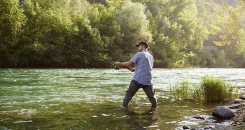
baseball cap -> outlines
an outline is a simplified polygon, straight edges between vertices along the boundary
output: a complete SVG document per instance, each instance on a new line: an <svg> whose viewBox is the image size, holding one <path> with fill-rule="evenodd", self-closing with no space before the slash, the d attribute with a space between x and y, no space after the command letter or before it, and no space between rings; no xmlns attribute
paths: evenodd
<svg viewBox="0 0 245 130"><path fill-rule="evenodd" d="M135 46L138 47L140 45L145 45L146 49L148 47L148 43L146 42L140 42Z"/></svg>

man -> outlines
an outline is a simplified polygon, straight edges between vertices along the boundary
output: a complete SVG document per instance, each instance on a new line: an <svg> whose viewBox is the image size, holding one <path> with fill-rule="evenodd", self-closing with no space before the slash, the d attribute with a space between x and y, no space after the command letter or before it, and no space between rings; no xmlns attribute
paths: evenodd
<svg viewBox="0 0 245 130"><path fill-rule="evenodd" d="M131 72L135 72L125 96L124 100L123 101L122 107L126 107L129 105L128 104L137 91L141 88L143 88L143 89L150 101L153 109L157 107L157 101L155 97L155 91L153 88L152 79L152 75L151 73L153 66L154 59L152 55L147 51L148 45L148 43L146 42L139 42L136 46L138 51L130 61L126 62L117 62L113 63L117 66L122 67L127 67Z"/></svg>

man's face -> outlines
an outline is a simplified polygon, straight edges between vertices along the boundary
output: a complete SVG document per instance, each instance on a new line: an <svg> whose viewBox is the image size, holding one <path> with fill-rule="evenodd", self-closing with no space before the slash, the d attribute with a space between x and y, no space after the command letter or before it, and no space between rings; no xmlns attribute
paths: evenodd
<svg viewBox="0 0 245 130"><path fill-rule="evenodd" d="M138 53L139 52L140 52L144 49L144 45L141 45L137 46Z"/></svg>

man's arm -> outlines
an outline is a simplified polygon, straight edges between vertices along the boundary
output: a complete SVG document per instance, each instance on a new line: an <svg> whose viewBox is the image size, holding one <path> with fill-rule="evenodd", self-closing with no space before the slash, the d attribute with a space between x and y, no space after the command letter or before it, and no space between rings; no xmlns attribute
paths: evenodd
<svg viewBox="0 0 245 130"><path fill-rule="evenodd" d="M134 72L134 68L132 67L134 64L134 62L130 61L126 62L116 62L114 63L116 66L128 68L128 70L131 70L129 71Z"/></svg>
<svg viewBox="0 0 245 130"><path fill-rule="evenodd" d="M132 72L134 72L134 68L132 67L128 67L127 69Z"/></svg>
<svg viewBox="0 0 245 130"><path fill-rule="evenodd" d="M114 63L116 66L128 68L133 66L134 64L134 62L130 61L126 62L116 62Z"/></svg>

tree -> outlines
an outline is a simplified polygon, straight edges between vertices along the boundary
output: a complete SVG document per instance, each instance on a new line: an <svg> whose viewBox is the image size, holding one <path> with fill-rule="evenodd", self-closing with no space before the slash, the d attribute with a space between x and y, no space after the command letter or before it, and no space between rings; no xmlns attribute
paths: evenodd
<svg viewBox="0 0 245 130"><path fill-rule="evenodd" d="M218 5L219 1L183 0L123 0L119 1L107 0L90 0L91 4L86 0L26 0L19 3L13 0L2 0L0 4L0 23L0 66L37 67L109 67L104 61L129 60L136 50L134 45L141 41L147 41L150 45L149 51L154 55L155 61L155 67L167 67L204 66L213 67L227 65L232 66L245 65L242 61L245 59L244 28L244 1L240 0L243 3L236 7L236 2L228 1L228 4ZM218 48L216 52L206 52L202 50L203 42L209 34L209 39L204 42L204 44L213 45L213 40ZM83 53L83 50L98 56L93 56ZM220 7L216 12L212 7ZM218 13L219 18L216 18Z"/></svg>
<svg viewBox="0 0 245 130"><path fill-rule="evenodd" d="M242 6L233 6L226 4L228 3L223 2L223 7L224 7L223 11L222 9L217 10L218 17L215 22L216 22L216 33L219 37L219 40L215 41L214 40L215 45L219 46L219 48L225 52L227 58L233 61L235 61L241 57L240 55L243 55L240 47L241 47L242 44L244 44L242 38L243 40L243 35L244 25L243 21L244 17L244 3L242 3Z"/></svg>
<svg viewBox="0 0 245 130"><path fill-rule="evenodd" d="M12 56L11 53L15 51L13 48L13 47L17 45L19 40L20 40L20 35L21 29L26 19L24 15L23 16L23 11L20 7L19 9L19 5L18 1L14 0L1 0L0 3L0 66L3 66L13 64L11 63L15 64L18 62L17 58Z"/></svg>
<svg viewBox="0 0 245 130"><path fill-rule="evenodd" d="M69 61L67 62L75 65L75 67L99 67L101 64L100 59L102 57L95 57L92 55L90 54L99 55L104 48L102 39L98 29L97 28L93 28L90 24L86 23L87 19L79 19L81 20L77 20L75 23L78 28L78 30L77 34L72 36L71 39L73 40L69 40L69 42L70 43L66 44L67 51L66 49L66 54L68 54L67 58L65 58Z"/></svg>
<svg viewBox="0 0 245 130"><path fill-rule="evenodd" d="M149 21L145 13L145 7L140 3L135 3L128 1L126 2L125 2L121 9L120 9L118 17L121 22L121 31L123 34L123 42L121 45L121 47L128 47L124 49L126 53L129 52L131 52L135 50L136 49L131 47L135 47L135 43L136 44L140 41L146 41L150 43L151 43L152 39L152 35L149 31L148 29L149 25Z"/></svg>
<svg viewBox="0 0 245 130"><path fill-rule="evenodd" d="M19 44L18 51L17 49L16 54L19 54L19 60L20 65L35 66L43 66L47 65L54 66L57 62L61 62L64 60L62 56L64 45L64 38L70 31L72 24L70 20L69 15L65 12L61 12L54 9L49 8L51 9L43 10L38 2L33 2L30 0L26 0L24 6L23 6L25 15L28 19L24 27L22 34L22 38Z"/></svg>
<svg viewBox="0 0 245 130"><path fill-rule="evenodd" d="M225 53L223 50L219 52L217 56L217 60L216 67L220 68L225 67L227 67L228 63L226 60Z"/></svg>
<svg viewBox="0 0 245 130"><path fill-rule="evenodd" d="M203 40L207 38L208 33L206 27L204 26L202 18L197 17L198 13L197 14L197 9L194 0L162 0L148 1L146 0L145 3L147 5L147 9L151 12L153 19L150 20L152 26L150 28L153 32L154 36L153 37L155 44L152 48L154 55L158 56L163 55L160 57L154 57L159 60L162 60L164 64L167 62L169 67L174 67L176 62L177 62L189 59L182 59L185 57L186 53L190 53L191 50L194 53L198 50L202 49L202 44Z"/></svg>
<svg viewBox="0 0 245 130"><path fill-rule="evenodd" d="M101 38L103 42L103 47L100 51L103 56L104 54L105 59L109 60L116 59L120 58L116 55L119 54L115 52L118 52L120 50L116 43L122 43L122 37L120 25L117 18L118 10L114 7L111 6L106 8L105 6L100 4L95 4L94 7L93 11L92 11L90 16L89 19L91 22L91 26L97 28L101 36Z"/></svg>

